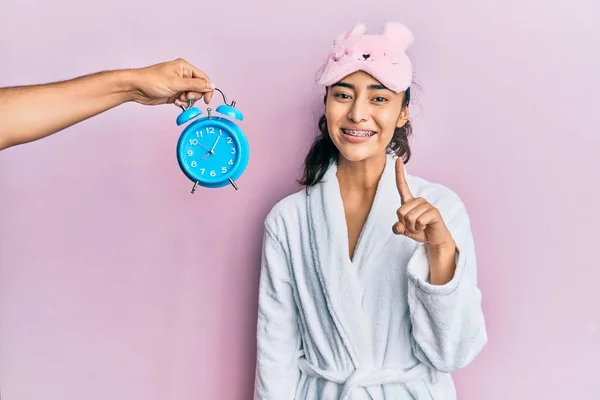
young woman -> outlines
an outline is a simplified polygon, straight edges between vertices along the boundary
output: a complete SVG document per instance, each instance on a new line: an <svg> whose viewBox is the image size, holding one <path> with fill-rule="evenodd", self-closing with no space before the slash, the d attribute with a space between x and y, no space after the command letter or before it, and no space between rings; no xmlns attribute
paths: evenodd
<svg viewBox="0 0 600 400"><path fill-rule="evenodd" d="M411 33L402 23L387 23L381 35L365 34L365 26L360 24L338 37L320 75L319 82L325 89L325 113L319 123L321 133L306 156L302 190L281 200L266 217L259 300L257 366L254 398L262 400L357 400L361 399L390 400L448 400L456 398L455 386L449 373L466 366L481 352L487 341L481 293L477 285L475 252L468 214L458 196L450 189L409 174L403 166L410 156L408 141L411 128L408 118L412 65L405 52L414 39Z"/></svg>

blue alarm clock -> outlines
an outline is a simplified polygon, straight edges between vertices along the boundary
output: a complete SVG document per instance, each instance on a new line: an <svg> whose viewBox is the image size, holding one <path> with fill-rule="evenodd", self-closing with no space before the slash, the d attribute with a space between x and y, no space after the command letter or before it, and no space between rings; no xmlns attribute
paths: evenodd
<svg viewBox="0 0 600 400"><path fill-rule="evenodd" d="M249 147L248 142L242 130L232 119L243 121L243 114L235 108L235 100L228 104L224 93L217 88L222 95L224 103L215 109L221 116L212 115L212 109L207 107L207 116L199 118L202 112L199 108L193 107L191 101L187 108L181 107L183 111L178 116L176 121L178 126L191 122L181 133L177 145L177 161L184 174L194 183L191 193L195 193L198 186L209 188L219 188L230 185L237 191L238 187L235 181L242 175L248 165L249 157Z"/></svg>

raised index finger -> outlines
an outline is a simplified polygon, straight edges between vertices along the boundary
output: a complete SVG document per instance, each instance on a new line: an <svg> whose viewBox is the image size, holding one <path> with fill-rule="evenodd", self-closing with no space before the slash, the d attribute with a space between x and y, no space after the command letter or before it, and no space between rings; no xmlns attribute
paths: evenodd
<svg viewBox="0 0 600 400"><path fill-rule="evenodd" d="M397 157L395 168L396 170L396 181L397 187L403 204L404 203L412 199L413 197L409 189L405 176L404 165L401 157Z"/></svg>

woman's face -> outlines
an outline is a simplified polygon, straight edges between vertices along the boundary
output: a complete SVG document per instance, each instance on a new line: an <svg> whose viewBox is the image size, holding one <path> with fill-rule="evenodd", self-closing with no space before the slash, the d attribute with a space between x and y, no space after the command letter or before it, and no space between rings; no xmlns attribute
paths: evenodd
<svg viewBox="0 0 600 400"><path fill-rule="evenodd" d="M395 129L404 125L408 119L408 110L403 105L404 92L395 93L384 87L381 83L365 72L360 71L349 75L329 88L325 104L325 114L330 137L342 156L349 161L361 161L384 155L393 135Z"/></svg>

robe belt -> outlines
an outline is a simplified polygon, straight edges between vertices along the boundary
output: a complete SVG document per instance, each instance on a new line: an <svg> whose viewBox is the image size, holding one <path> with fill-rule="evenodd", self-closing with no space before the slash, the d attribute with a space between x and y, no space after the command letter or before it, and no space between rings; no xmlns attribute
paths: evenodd
<svg viewBox="0 0 600 400"><path fill-rule="evenodd" d="M433 370L424 364L420 364L408 370L383 368L384 369L367 369L359 368L352 371L327 371L319 368L311 364L304 357L299 359L299 367L301 371L307 375L324 379L340 384L344 385L341 393L340 400L348 400L353 390L359 387L365 388L371 386L382 385L392 383L398 383L403 385L416 400L417 394L409 381L421 380L430 374L434 374L433 380L436 381L437 376Z"/></svg>

